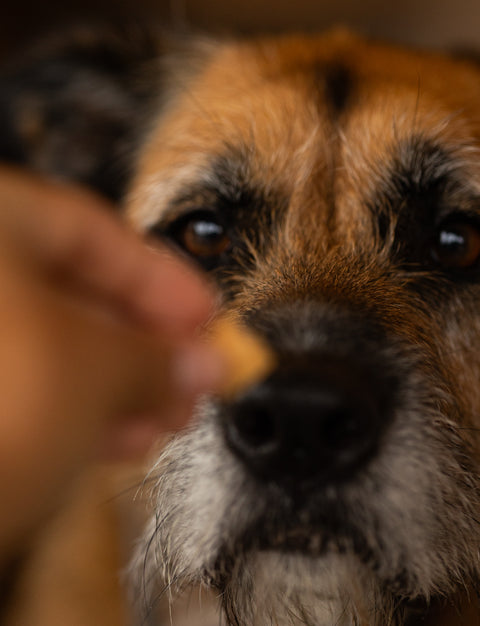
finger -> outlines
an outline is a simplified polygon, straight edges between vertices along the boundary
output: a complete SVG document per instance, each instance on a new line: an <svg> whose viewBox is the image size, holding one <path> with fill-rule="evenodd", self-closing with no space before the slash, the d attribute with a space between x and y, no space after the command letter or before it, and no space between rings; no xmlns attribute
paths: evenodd
<svg viewBox="0 0 480 626"><path fill-rule="evenodd" d="M0 358L0 414L4 415L1 425L0 447L18 451L23 459L49 459L59 453L61 466L90 453L93 445L102 431L114 432L115 426L121 416L157 415L157 430L182 427L197 394L214 389L223 376L224 367L220 357L208 344L191 342L173 345L124 323L81 299L66 297L64 292L37 282L2 250L0 269L0 289L4 300L0 312L0 335L2 346ZM179 424L168 423L162 415L181 415Z"/></svg>
<svg viewBox="0 0 480 626"><path fill-rule="evenodd" d="M34 177L26 177L23 172L3 167L0 171L0 204L2 211L0 226L33 256L37 263L54 271L59 278L75 280L97 297L107 301L119 311L150 326L182 332L191 332L211 316L215 305L215 295L210 285L198 273L164 249L155 250L146 246L142 240L125 225L112 216L109 205L95 196L82 190L55 185Z"/></svg>

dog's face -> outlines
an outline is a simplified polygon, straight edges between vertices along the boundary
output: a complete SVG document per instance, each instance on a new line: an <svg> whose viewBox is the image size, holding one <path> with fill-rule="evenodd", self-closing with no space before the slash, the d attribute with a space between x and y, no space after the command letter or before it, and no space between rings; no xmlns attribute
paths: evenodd
<svg viewBox="0 0 480 626"><path fill-rule="evenodd" d="M450 594L477 581L480 545L478 451L478 417L480 410L480 72L470 63L366 43L343 32L321 37L293 37L218 45L207 52L200 69L186 78L175 76L175 94L148 139L130 197L129 218L139 229L168 238L213 274L225 296L225 306L265 336L278 354L278 369L267 379L232 401L205 400L193 426L169 445L153 471L158 477L153 494L156 512L147 536L144 556L148 580L158 573L175 588L201 582L219 589L228 623L247 626L405 623L412 601Z"/></svg>

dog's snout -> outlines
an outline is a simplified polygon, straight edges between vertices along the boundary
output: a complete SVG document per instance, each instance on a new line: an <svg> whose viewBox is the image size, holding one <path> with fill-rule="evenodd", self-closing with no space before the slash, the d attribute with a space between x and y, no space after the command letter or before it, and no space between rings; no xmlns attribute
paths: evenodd
<svg viewBox="0 0 480 626"><path fill-rule="evenodd" d="M380 394L376 386L362 371L336 359L323 358L320 365L291 365L281 367L266 381L253 389L230 407L225 424L226 437L230 447L257 478L278 482L296 489L321 479L328 480L345 479L368 459L375 450L387 419L383 388Z"/></svg>

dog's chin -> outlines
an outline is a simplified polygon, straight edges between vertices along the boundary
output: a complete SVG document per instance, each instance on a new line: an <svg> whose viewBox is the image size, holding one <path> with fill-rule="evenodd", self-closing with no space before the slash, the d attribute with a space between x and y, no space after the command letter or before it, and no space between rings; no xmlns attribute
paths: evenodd
<svg viewBox="0 0 480 626"><path fill-rule="evenodd" d="M233 563L229 578L223 584L221 590L224 609L230 624L247 624L251 626L263 626L271 622L281 626L294 623L319 626L330 626L334 624L349 626L366 617L370 606L374 605L379 592L376 582L363 566L360 560L350 553L339 554L326 548L319 555L312 555L302 551L293 551L286 546L285 549L255 550L240 557ZM381 604L385 606L384 597Z"/></svg>
<svg viewBox="0 0 480 626"><path fill-rule="evenodd" d="M229 623L262 626L268 623L287 624L297 623L324 626L335 624L350 626L367 616L370 607L381 603L386 618L389 606L393 607L400 600L394 592L385 594L386 581L378 579L375 572L381 568L367 539L355 525L347 520L346 511L333 517L331 505L329 515L320 522L320 516L312 516L308 509L295 516L290 512L275 513L276 520L283 520L279 526L267 514L250 525L232 546L231 542L220 549L212 570L204 572L203 582L219 590ZM374 615L368 615L368 623L374 623ZM398 581L389 581L393 588Z"/></svg>
<svg viewBox="0 0 480 626"><path fill-rule="evenodd" d="M403 591L408 576L405 570L385 574L396 555L389 556L388 551L376 554L353 522L337 529L325 527L321 530L299 525L265 533L265 522L260 522L251 527L238 543L236 551L221 549L215 562L214 573L205 571L201 582L218 590L228 624L258 626L274 623L280 626L298 624L309 626L353 626L359 624L378 626L404 624L407 617L423 613L432 600L425 596L410 596Z"/></svg>
<svg viewBox="0 0 480 626"><path fill-rule="evenodd" d="M278 626L289 626L300 624L307 626L357 626L364 623L373 626L399 626L408 623L422 623L429 609L437 603L443 604L444 598L437 596L409 598L385 588L384 581L379 580L361 556L351 551L337 550L333 541L313 555L306 550L293 549L287 540L282 547L253 550L231 562L230 576L217 587L228 622L233 625L263 626L274 623Z"/></svg>
<svg viewBox="0 0 480 626"><path fill-rule="evenodd" d="M254 560L273 559L280 571L289 571L295 562L308 563L322 571L326 563L328 572L332 572L332 565L347 561L350 573L354 562L360 567L367 567L373 570L378 569L378 561L365 536L348 519L347 514L338 507L338 515L332 515L332 507L325 503L316 502L316 506L330 511L327 516L314 515L306 508L295 515L285 507L280 513L276 507L272 516L264 515L249 525L235 542L230 541L220 548L212 570L208 578L208 583L221 589L233 576L239 565Z"/></svg>

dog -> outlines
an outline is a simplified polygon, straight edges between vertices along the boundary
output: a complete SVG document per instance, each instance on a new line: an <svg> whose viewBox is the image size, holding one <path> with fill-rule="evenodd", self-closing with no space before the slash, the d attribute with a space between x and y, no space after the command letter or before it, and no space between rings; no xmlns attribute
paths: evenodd
<svg viewBox="0 0 480 626"><path fill-rule="evenodd" d="M279 357L276 372L231 402L208 400L199 408L194 426L167 446L153 471L157 483L151 492L155 512L141 553L147 584L159 572L173 590L198 583L217 588L228 625L370 625L405 624L420 600L453 595L459 588L476 588L479 569L479 502L478 433L480 362L475 356L479 340L480 198L480 73L470 63L366 42L342 31L323 36L274 38L225 44L206 52L203 64L166 106L142 149L127 205L128 219L143 232L169 240L213 275L224 295L224 306L266 338Z"/></svg>
<svg viewBox="0 0 480 626"><path fill-rule="evenodd" d="M474 59L401 48L365 40L342 29L323 34L262 37L250 40L202 41L161 71L169 87L152 104L135 154L125 202L126 218L138 231L172 245L210 274L223 296L223 307L267 341L279 359L275 372L234 399L206 398L199 403L192 425L168 444L149 474L152 514L132 570L148 603L199 584L217 591L223 623L233 626L408 626L442 621L434 611L438 603L459 604L449 624L467 624L466 598L475 605L480 571L480 475L479 471L480 357L480 71Z"/></svg>

